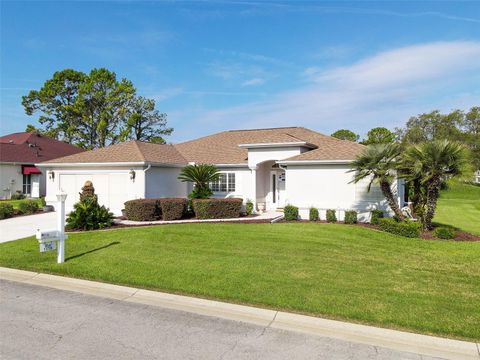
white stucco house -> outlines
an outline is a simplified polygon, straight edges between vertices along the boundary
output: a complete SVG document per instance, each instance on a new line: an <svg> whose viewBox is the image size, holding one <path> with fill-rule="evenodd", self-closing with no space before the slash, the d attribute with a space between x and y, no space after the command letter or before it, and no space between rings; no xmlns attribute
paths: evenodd
<svg viewBox="0 0 480 360"><path fill-rule="evenodd" d="M308 218L309 207L317 207L324 219L326 209L337 209L341 220L345 210L353 209L359 211L359 220L367 220L372 209L390 210L378 186L373 186L370 192L367 191L368 180L352 184L351 162L364 149L363 145L330 137L302 127L280 128L227 131L173 145L163 145L132 141L45 162L37 165L48 175L46 202L55 205L55 195L60 189L68 194L66 206L68 211L79 198L80 189L87 180L92 181L100 202L116 214L120 214L125 201L140 198L169 197L186 197L191 190L191 184L180 182L177 178L182 168L189 163L204 163L215 164L221 172L219 183L211 184L215 197L239 197L253 201L257 211L280 209L287 204L299 206L301 218ZM403 185L399 179L393 186L399 202L403 206Z"/></svg>
<svg viewBox="0 0 480 360"><path fill-rule="evenodd" d="M37 198L41 196L45 196L46 190L46 181L45 174L34 164L56 158L78 153L84 150L61 141L56 140L36 133L24 132L19 132L6 135L0 137L0 199L8 199L18 191L28 197Z"/></svg>

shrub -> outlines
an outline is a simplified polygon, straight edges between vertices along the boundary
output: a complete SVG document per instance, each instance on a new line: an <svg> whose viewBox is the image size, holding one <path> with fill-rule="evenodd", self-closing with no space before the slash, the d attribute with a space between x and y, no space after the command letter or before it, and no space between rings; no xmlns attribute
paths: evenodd
<svg viewBox="0 0 480 360"><path fill-rule="evenodd" d="M456 230L454 228L448 227L438 227L434 229L433 234L436 237L442 239L451 239L455 238L456 234Z"/></svg>
<svg viewBox="0 0 480 360"><path fill-rule="evenodd" d="M0 219L4 219L12 217L14 213L14 210L12 205L8 203L0 203Z"/></svg>
<svg viewBox="0 0 480 360"><path fill-rule="evenodd" d="M192 191L188 196L189 199L208 199L211 195L212 197L213 193L207 186L206 188L194 187Z"/></svg>
<svg viewBox="0 0 480 360"><path fill-rule="evenodd" d="M370 223L373 224L378 225L379 223L379 219L383 218L384 216L384 214L382 210L375 209L377 210L371 210L371 216Z"/></svg>
<svg viewBox="0 0 480 360"><path fill-rule="evenodd" d="M312 206L309 211L309 220L312 221L318 221L319 219L319 212L317 208L313 208Z"/></svg>
<svg viewBox="0 0 480 360"><path fill-rule="evenodd" d="M187 199L181 198L163 198L158 200L160 205L162 217L163 220L168 221L181 219L185 214L187 210L188 203Z"/></svg>
<svg viewBox="0 0 480 360"><path fill-rule="evenodd" d="M26 198L26 196L20 191L16 191L15 193L11 195L11 200L21 200Z"/></svg>
<svg viewBox="0 0 480 360"><path fill-rule="evenodd" d="M344 222L346 224L356 224L357 222L358 215L356 211L354 210L348 210L350 211L345 211Z"/></svg>
<svg viewBox="0 0 480 360"><path fill-rule="evenodd" d="M161 208L158 199L138 199L134 200L131 200L124 203L125 209L125 215L128 220L139 221L151 221L158 220L161 216Z"/></svg>
<svg viewBox="0 0 480 360"><path fill-rule="evenodd" d="M394 219L390 218L383 218L379 220L379 226L380 230L388 232L394 234L406 237L414 238L420 236L421 230L421 225L419 222L407 221L399 222Z"/></svg>
<svg viewBox="0 0 480 360"><path fill-rule="evenodd" d="M332 209L328 209L326 212L326 221L332 223L337 221L336 214L336 210Z"/></svg>
<svg viewBox="0 0 480 360"><path fill-rule="evenodd" d="M92 230L99 229L111 226L113 223L113 214L104 206L99 206L96 196L92 196L88 197L84 197L82 201L77 202L74 206L74 210L70 213L66 221L67 222L66 229L85 230Z"/></svg>
<svg viewBox="0 0 480 360"><path fill-rule="evenodd" d="M18 205L18 210L23 214L34 214L38 209L38 204L36 201L32 200L23 200L25 201L21 201Z"/></svg>
<svg viewBox="0 0 480 360"><path fill-rule="evenodd" d="M298 207L291 205L286 205L284 208L284 214L285 220L290 221L297 221L299 216Z"/></svg>
<svg viewBox="0 0 480 360"><path fill-rule="evenodd" d="M209 219L232 218L239 217L243 201L242 199L236 198L229 198L225 199L192 199L193 209L195 214L197 218L202 219Z"/></svg>
<svg viewBox="0 0 480 360"><path fill-rule="evenodd" d="M254 206L252 201L251 200L247 200L245 208L246 208L246 213L247 215L251 215L253 212L253 208Z"/></svg>
<svg viewBox="0 0 480 360"><path fill-rule="evenodd" d="M40 205L43 209L44 206L45 208L47 204L46 203L45 197L41 197L40 200Z"/></svg>

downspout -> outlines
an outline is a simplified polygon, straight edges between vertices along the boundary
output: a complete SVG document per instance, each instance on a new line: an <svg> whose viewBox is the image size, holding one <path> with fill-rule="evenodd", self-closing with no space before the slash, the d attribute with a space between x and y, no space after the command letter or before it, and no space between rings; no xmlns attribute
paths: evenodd
<svg viewBox="0 0 480 360"><path fill-rule="evenodd" d="M143 168L144 176L144 194L143 198L146 198L147 182L146 172L151 168L151 163L149 163L147 167L144 170Z"/></svg>

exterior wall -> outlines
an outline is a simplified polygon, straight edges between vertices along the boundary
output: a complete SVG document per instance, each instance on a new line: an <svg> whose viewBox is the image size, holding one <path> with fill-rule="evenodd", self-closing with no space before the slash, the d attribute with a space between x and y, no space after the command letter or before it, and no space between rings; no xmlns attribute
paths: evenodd
<svg viewBox="0 0 480 360"><path fill-rule="evenodd" d="M235 173L235 192L215 192L213 197L218 198L228 198L235 197L242 198L245 202L251 198L252 188L251 170L246 167L218 167L218 170L223 173Z"/></svg>
<svg viewBox="0 0 480 360"><path fill-rule="evenodd" d="M42 172L46 173L46 199L47 204L55 206L57 205L56 193L61 190L67 193L66 206L67 213L73 209L73 204L79 200L79 194L84 183L88 180L92 181L95 191L98 196L99 203L106 206L116 215L120 215L125 201L145 197L145 175L142 167L90 167L86 166L73 168L69 167L61 168L49 168L42 167ZM130 170L135 170L135 179L131 181L130 176ZM52 180L49 175L50 170L55 174Z"/></svg>
<svg viewBox="0 0 480 360"><path fill-rule="evenodd" d="M0 164L0 199L8 199L17 191L23 191L23 183L22 166L27 164ZM31 197L38 197L45 196L46 192L45 185L45 175L43 171L42 174L32 174L31 180L32 182L32 190ZM35 189L39 189L36 192Z"/></svg>
<svg viewBox="0 0 480 360"><path fill-rule="evenodd" d="M274 160L281 160L289 158L298 155L302 153L308 149L298 146L300 147L287 147L265 148L250 148L248 151L248 167L254 167L261 163L265 161Z"/></svg>
<svg viewBox="0 0 480 360"><path fill-rule="evenodd" d="M180 167L152 167L146 171L146 189L145 198L172 197L180 197L185 198L188 194L188 183L179 181L178 177L181 171Z"/></svg>
<svg viewBox="0 0 480 360"><path fill-rule="evenodd" d="M378 209L390 212L390 210L378 185L373 184L369 193L367 189L370 180L366 179L356 184L350 183L353 178L353 173L348 172L350 168L348 164L340 165L288 165L286 172L286 193L287 203L298 206L301 219L308 219L309 207L315 207L319 209L321 219L325 219L327 209L337 209L337 219L343 220L345 210L356 210L359 214L359 221L368 221L370 217L370 211L374 209ZM392 186L394 193L397 193L397 185Z"/></svg>

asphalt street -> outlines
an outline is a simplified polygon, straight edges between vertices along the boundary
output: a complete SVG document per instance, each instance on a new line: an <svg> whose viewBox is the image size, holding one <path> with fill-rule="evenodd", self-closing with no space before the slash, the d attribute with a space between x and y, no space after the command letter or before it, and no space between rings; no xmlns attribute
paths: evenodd
<svg viewBox="0 0 480 360"><path fill-rule="evenodd" d="M0 280L0 359L7 359L426 359L435 359L420 355L311 335L285 331L238 322L151 306L108 299L44 287Z"/></svg>

